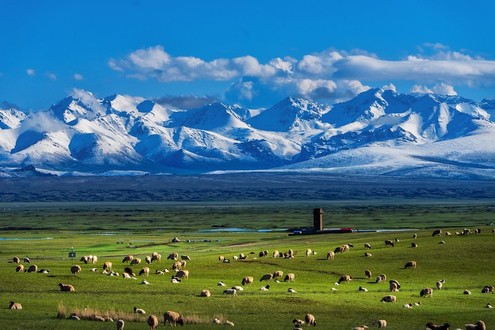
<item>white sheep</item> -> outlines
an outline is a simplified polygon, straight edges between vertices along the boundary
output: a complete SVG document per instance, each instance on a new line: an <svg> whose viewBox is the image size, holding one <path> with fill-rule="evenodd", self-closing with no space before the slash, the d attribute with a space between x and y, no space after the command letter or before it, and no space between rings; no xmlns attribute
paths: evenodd
<svg viewBox="0 0 495 330"><path fill-rule="evenodd" d="M10 301L9 305L9 309L14 310L18 310L22 309L22 305L19 303L13 302L15 301Z"/></svg>
<svg viewBox="0 0 495 330"><path fill-rule="evenodd" d="M372 249L372 246L368 243L364 243L364 248L367 249Z"/></svg>
<svg viewBox="0 0 495 330"><path fill-rule="evenodd" d="M384 242L386 247L389 246L394 247L395 245L395 243L391 240L385 240Z"/></svg>
<svg viewBox="0 0 495 330"><path fill-rule="evenodd" d="M465 324L465 329L468 330L485 330L487 329L485 324L484 321L480 320L473 324Z"/></svg>
<svg viewBox="0 0 495 330"><path fill-rule="evenodd" d="M78 265L74 265L70 267L72 268L70 269L72 274L77 274L81 272L81 267Z"/></svg>
<svg viewBox="0 0 495 330"><path fill-rule="evenodd" d="M335 252L333 251L328 251L327 254L327 260L333 260L335 257Z"/></svg>
<svg viewBox="0 0 495 330"><path fill-rule="evenodd" d="M229 326L234 326L234 323L232 321L226 320L225 320L223 324Z"/></svg>
<svg viewBox="0 0 495 330"><path fill-rule="evenodd" d="M396 296L392 295L386 295L388 296L384 296L381 300L381 302L392 303L396 303L397 299Z"/></svg>
<svg viewBox="0 0 495 330"><path fill-rule="evenodd" d="M277 272L276 270L273 274L273 278L282 278L284 273L283 271L279 270Z"/></svg>
<svg viewBox="0 0 495 330"><path fill-rule="evenodd" d="M145 310L140 308L134 307L133 309L134 313L139 314L146 314L146 311Z"/></svg>
<svg viewBox="0 0 495 330"><path fill-rule="evenodd" d="M305 320L306 324L308 324L310 326L316 326L316 322L315 317L313 314L308 313L306 314L305 315Z"/></svg>
<svg viewBox="0 0 495 330"><path fill-rule="evenodd" d="M112 268L112 262L108 261L107 261L103 263L103 270L111 270Z"/></svg>
<svg viewBox="0 0 495 330"><path fill-rule="evenodd" d="M178 324L182 326L184 325L184 318L178 312L172 311L168 311L164 313L164 320L165 326L168 322L171 325L176 326L174 325Z"/></svg>
<svg viewBox="0 0 495 330"><path fill-rule="evenodd" d="M431 288L423 288L420 292L420 296L423 297L432 297L433 289Z"/></svg>
<svg viewBox="0 0 495 330"><path fill-rule="evenodd" d="M386 328L387 326L387 321L382 319L381 320L377 320L376 323L378 328Z"/></svg>
<svg viewBox="0 0 495 330"><path fill-rule="evenodd" d="M393 279L389 281L389 288L391 292L398 292L400 288L401 287L399 282L395 280L394 281Z"/></svg>
<svg viewBox="0 0 495 330"><path fill-rule="evenodd" d="M30 265L27 270L28 273L35 273L39 270L38 269L37 265Z"/></svg>
<svg viewBox="0 0 495 330"><path fill-rule="evenodd" d="M237 290L233 289L227 289L223 291L226 295L233 296L237 296Z"/></svg>
<svg viewBox="0 0 495 330"><path fill-rule="evenodd" d="M180 279L185 279L189 278L189 271L187 270L182 270L178 271L175 275L175 277L179 278Z"/></svg>
<svg viewBox="0 0 495 330"><path fill-rule="evenodd" d="M284 282L293 282L295 279L295 274L293 273L288 273L284 278Z"/></svg>
<svg viewBox="0 0 495 330"><path fill-rule="evenodd" d="M445 282L445 279L442 279L436 282L436 286L438 290L441 290L442 287Z"/></svg>
<svg viewBox="0 0 495 330"><path fill-rule="evenodd" d="M116 322L117 330L124 330L125 325L125 321L121 319L120 319Z"/></svg>
<svg viewBox="0 0 495 330"><path fill-rule="evenodd" d="M347 275L342 275L338 281L337 283L340 284L341 282L345 282L347 283L351 281L352 279L352 277L351 276L346 274Z"/></svg>
<svg viewBox="0 0 495 330"><path fill-rule="evenodd" d="M364 273L365 273L365 277L368 279L370 279L372 276L372 272L369 270L365 270Z"/></svg>
<svg viewBox="0 0 495 330"><path fill-rule="evenodd" d="M442 232L442 229L437 229L433 231L432 236L433 237L437 236L441 236Z"/></svg>
<svg viewBox="0 0 495 330"><path fill-rule="evenodd" d="M417 265L416 261L409 261L405 264L404 268L406 269L410 269L409 268L415 269Z"/></svg>
<svg viewBox="0 0 495 330"><path fill-rule="evenodd" d="M141 263L141 259L136 257L137 258L135 258L130 261L130 265L139 265Z"/></svg>
<svg viewBox="0 0 495 330"><path fill-rule="evenodd" d="M156 330L159 324L158 318L154 315L151 314L148 318L147 320L147 324L150 326L150 330Z"/></svg>
<svg viewBox="0 0 495 330"><path fill-rule="evenodd" d="M149 276L150 271L149 267L144 267L140 270L139 274L140 276L143 275Z"/></svg>
<svg viewBox="0 0 495 330"><path fill-rule="evenodd" d="M209 297L211 296L211 292L207 289L205 289L201 291L200 296L201 297Z"/></svg>
<svg viewBox="0 0 495 330"><path fill-rule="evenodd" d="M16 272L24 272L24 265L20 264L18 264L16 268Z"/></svg>
<svg viewBox="0 0 495 330"><path fill-rule="evenodd" d="M363 287L359 286L358 291L367 292L368 292L368 289Z"/></svg>
<svg viewBox="0 0 495 330"><path fill-rule="evenodd" d="M12 259L14 263L18 264L22 261L21 260L20 258L15 256L16 257L12 257L14 258Z"/></svg>
<svg viewBox="0 0 495 330"><path fill-rule="evenodd" d="M60 284L58 284L59 286L61 291L74 292L75 290L74 286L69 284L58 283Z"/></svg>
<svg viewBox="0 0 495 330"><path fill-rule="evenodd" d="M124 263L129 262L133 260L134 258L134 256L132 255L127 255L123 258L122 263Z"/></svg>
<svg viewBox="0 0 495 330"><path fill-rule="evenodd" d="M262 281L271 281L273 278L273 274L269 273L266 273L268 274L264 274L260 279L260 283Z"/></svg>

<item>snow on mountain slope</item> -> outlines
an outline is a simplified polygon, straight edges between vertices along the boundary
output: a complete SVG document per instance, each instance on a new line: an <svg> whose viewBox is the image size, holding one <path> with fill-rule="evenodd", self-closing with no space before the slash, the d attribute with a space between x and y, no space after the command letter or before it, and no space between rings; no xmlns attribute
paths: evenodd
<svg viewBox="0 0 495 330"><path fill-rule="evenodd" d="M284 171L316 170L350 174L385 175L406 175L495 178L495 125L493 121L495 102L487 100L479 103L457 96L446 96L430 94L400 94L390 90L372 89L357 96L352 100L331 106L324 105L305 99L289 97L269 108L252 110L216 102L194 109L186 110L166 107L144 98L117 94L101 99L86 91L76 90L44 112L26 114L16 109L0 109L0 166L16 166L35 165L53 172L68 170L73 173L82 173L92 168L101 173L175 172L179 173L230 170L280 169Z"/></svg>

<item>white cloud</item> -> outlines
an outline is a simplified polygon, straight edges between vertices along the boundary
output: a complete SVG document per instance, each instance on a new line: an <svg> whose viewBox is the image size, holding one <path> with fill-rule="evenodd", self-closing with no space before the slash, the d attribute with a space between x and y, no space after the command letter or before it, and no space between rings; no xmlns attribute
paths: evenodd
<svg viewBox="0 0 495 330"><path fill-rule="evenodd" d="M45 74L47 78L54 81L57 80L57 77L54 73L48 72Z"/></svg>
<svg viewBox="0 0 495 330"><path fill-rule="evenodd" d="M73 79L79 81L84 80L84 78L82 74L76 73L73 75Z"/></svg>
<svg viewBox="0 0 495 330"><path fill-rule="evenodd" d="M30 68L29 68L26 70L26 74L29 76L35 76L36 73L34 69Z"/></svg>
<svg viewBox="0 0 495 330"><path fill-rule="evenodd" d="M434 92L426 86L422 85L418 85L416 84L411 88L411 92L414 93L428 94L432 94Z"/></svg>
<svg viewBox="0 0 495 330"><path fill-rule="evenodd" d="M383 88L381 89L386 90L390 90L394 92L397 92L397 88L396 87L393 83L390 83L381 87Z"/></svg>
<svg viewBox="0 0 495 330"><path fill-rule="evenodd" d="M433 93L437 94L446 95L457 95L457 93L454 88L454 87L450 85L443 82L442 82L435 85L430 88L424 85L414 85L411 90L411 92L416 93L433 94Z"/></svg>
<svg viewBox="0 0 495 330"><path fill-rule="evenodd" d="M154 79L161 82L190 81L231 81L232 85L227 92L227 96L232 98L236 92L239 99L252 100L258 97L266 97L267 92L277 96L297 95L327 99L342 100L353 97L359 92L367 89L369 84L373 85L391 82L384 88L395 90L395 83L407 81L416 85L412 89L419 92L437 91L449 95L455 95L454 86L470 86L495 84L495 61L486 60L463 52L453 51L441 43L422 44L419 54L413 54L397 60L385 60L365 51L356 50L351 53L332 50L306 55L299 59L288 57L277 57L264 62L251 55L232 58L218 58L207 61L198 57L188 56L172 56L165 51L161 45L137 50L122 59L111 59L108 64L114 70L122 72L127 76L142 79Z"/></svg>

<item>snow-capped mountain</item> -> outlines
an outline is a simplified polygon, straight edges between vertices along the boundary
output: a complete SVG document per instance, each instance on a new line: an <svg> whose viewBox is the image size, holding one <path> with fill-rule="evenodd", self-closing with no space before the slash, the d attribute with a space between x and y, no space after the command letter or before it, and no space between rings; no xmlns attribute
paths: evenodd
<svg viewBox="0 0 495 330"><path fill-rule="evenodd" d="M461 97L430 94L402 94L389 90L371 89L348 101L330 106L317 103L311 100L289 97L266 109L248 109L216 102L191 110L168 108L144 98L117 94L101 99L86 91L77 90L45 111L29 114L7 104L0 104L0 166L5 168L34 167L59 173L85 172L98 173L112 171L139 171L155 173L192 173L230 170L325 171L350 174L373 174L495 178L495 122L495 100L485 100L479 103Z"/></svg>

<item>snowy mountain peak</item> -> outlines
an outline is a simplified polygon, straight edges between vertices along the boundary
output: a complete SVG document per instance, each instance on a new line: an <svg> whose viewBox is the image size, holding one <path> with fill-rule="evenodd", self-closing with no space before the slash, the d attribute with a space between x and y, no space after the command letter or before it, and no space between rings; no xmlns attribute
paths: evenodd
<svg viewBox="0 0 495 330"><path fill-rule="evenodd" d="M4 103L0 104L0 129L9 129L18 128L23 120L26 118L26 114L17 108L13 105L4 102Z"/></svg>

